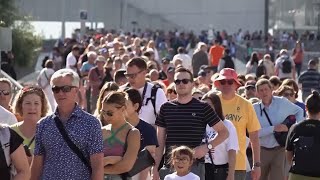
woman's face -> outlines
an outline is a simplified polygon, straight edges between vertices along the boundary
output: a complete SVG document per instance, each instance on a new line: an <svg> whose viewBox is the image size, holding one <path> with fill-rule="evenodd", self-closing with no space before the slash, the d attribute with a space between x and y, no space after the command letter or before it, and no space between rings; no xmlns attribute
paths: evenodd
<svg viewBox="0 0 320 180"><path fill-rule="evenodd" d="M290 91L291 90L286 90L282 95L282 96L287 98L289 101L294 102L295 99L294 96L295 95L294 92Z"/></svg>
<svg viewBox="0 0 320 180"><path fill-rule="evenodd" d="M177 98L177 94L175 90L176 89L167 89L167 99L171 101L172 100Z"/></svg>
<svg viewBox="0 0 320 180"><path fill-rule="evenodd" d="M102 110L101 108L100 112L103 122L103 124L117 124L117 122L123 118L125 107L117 104L111 104L103 103L102 106Z"/></svg>
<svg viewBox="0 0 320 180"><path fill-rule="evenodd" d="M22 103L22 115L24 119L29 119L37 121L40 120L41 116L42 105L41 98L41 97L34 93L33 94L29 94L24 97Z"/></svg>

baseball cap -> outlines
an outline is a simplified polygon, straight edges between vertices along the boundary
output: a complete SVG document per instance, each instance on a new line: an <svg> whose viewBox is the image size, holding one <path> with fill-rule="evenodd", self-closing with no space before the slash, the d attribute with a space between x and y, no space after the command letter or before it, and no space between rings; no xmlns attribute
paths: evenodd
<svg viewBox="0 0 320 180"><path fill-rule="evenodd" d="M169 67L167 70L168 73L175 72L175 68L173 67Z"/></svg>
<svg viewBox="0 0 320 180"><path fill-rule="evenodd" d="M235 70L230 68L225 68L221 70L218 77L215 79L214 84L217 87L221 84L217 81L224 80L228 80L232 79L233 80L240 86L241 86L241 84L238 79L237 76L238 76Z"/></svg>
<svg viewBox="0 0 320 180"><path fill-rule="evenodd" d="M255 88L256 82L252 80L248 81L245 83L245 88L247 88L251 87Z"/></svg>
<svg viewBox="0 0 320 180"><path fill-rule="evenodd" d="M207 65L201 65L200 68L202 70L210 69L211 68Z"/></svg>
<svg viewBox="0 0 320 180"><path fill-rule="evenodd" d="M203 70L200 70L198 73L198 76L204 77L208 74Z"/></svg>

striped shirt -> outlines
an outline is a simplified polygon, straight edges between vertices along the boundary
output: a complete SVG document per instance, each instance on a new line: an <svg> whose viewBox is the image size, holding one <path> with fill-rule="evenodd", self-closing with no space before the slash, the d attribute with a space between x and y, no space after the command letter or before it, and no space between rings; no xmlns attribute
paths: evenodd
<svg viewBox="0 0 320 180"><path fill-rule="evenodd" d="M166 148L165 152L166 156L171 150L171 146L178 146L185 145L191 148L194 148L200 145L205 135L207 123L211 127L220 121L220 119L210 105L205 102L193 98L189 103L182 104L175 100L167 102L161 106L160 112L155 124L166 129L166 137L165 144ZM168 162L168 158L169 157L165 156L165 162Z"/></svg>
<svg viewBox="0 0 320 180"><path fill-rule="evenodd" d="M317 70L313 69L308 69L308 70L302 73L299 77L298 82L302 84L302 91L309 93L311 93L311 89L312 89L316 90L320 92L320 74Z"/></svg>

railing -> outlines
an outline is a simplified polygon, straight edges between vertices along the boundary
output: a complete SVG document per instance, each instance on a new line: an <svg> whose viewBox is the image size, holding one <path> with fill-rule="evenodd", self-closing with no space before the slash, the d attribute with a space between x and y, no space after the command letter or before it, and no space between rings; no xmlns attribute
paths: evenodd
<svg viewBox="0 0 320 180"><path fill-rule="evenodd" d="M9 80L12 84L13 86L12 91L13 89L13 96L11 97L15 97L15 96L19 90L23 88L23 87L19 82L14 79L9 75L7 73L0 69L0 77L3 77L9 79Z"/></svg>

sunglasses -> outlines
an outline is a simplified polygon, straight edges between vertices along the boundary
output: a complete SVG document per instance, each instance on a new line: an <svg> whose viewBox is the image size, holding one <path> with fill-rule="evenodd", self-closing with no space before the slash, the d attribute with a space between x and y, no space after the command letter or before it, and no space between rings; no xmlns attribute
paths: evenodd
<svg viewBox="0 0 320 180"><path fill-rule="evenodd" d="M255 90L255 87L253 86L249 86L244 88L247 90Z"/></svg>
<svg viewBox="0 0 320 180"><path fill-rule="evenodd" d="M102 110L100 110L100 114L103 116L107 116L112 117L113 116L113 112L106 111Z"/></svg>
<svg viewBox="0 0 320 180"><path fill-rule="evenodd" d="M10 95L10 91L5 90L1 90L0 92L0 96L1 94L5 96L6 96Z"/></svg>
<svg viewBox="0 0 320 180"><path fill-rule="evenodd" d="M177 85L178 85L182 82L184 84L189 84L187 83L192 82L192 80L188 79L181 79L183 80L178 79L173 82Z"/></svg>
<svg viewBox="0 0 320 180"><path fill-rule="evenodd" d="M129 73L124 73L124 74L127 79L131 78L132 79L136 78L136 76L140 73L144 71L142 70L136 73L128 74Z"/></svg>
<svg viewBox="0 0 320 180"><path fill-rule="evenodd" d="M233 85L234 81L235 80L221 80L219 81L221 85L227 85L225 84L232 85Z"/></svg>
<svg viewBox="0 0 320 180"><path fill-rule="evenodd" d="M293 93L283 93L284 98L285 97L287 97L291 96L291 97L295 94Z"/></svg>
<svg viewBox="0 0 320 180"><path fill-rule="evenodd" d="M172 93L177 94L177 92L173 89L167 89L167 93L170 94Z"/></svg>
<svg viewBox="0 0 320 180"><path fill-rule="evenodd" d="M54 86L52 87L52 91L55 93L59 93L61 91L65 93L70 92L72 88L76 88L76 86L71 86L67 85L65 86Z"/></svg>
<svg viewBox="0 0 320 180"><path fill-rule="evenodd" d="M185 157L181 158L180 157L176 157L172 159L177 163L180 162L184 164L188 163L189 159Z"/></svg>

